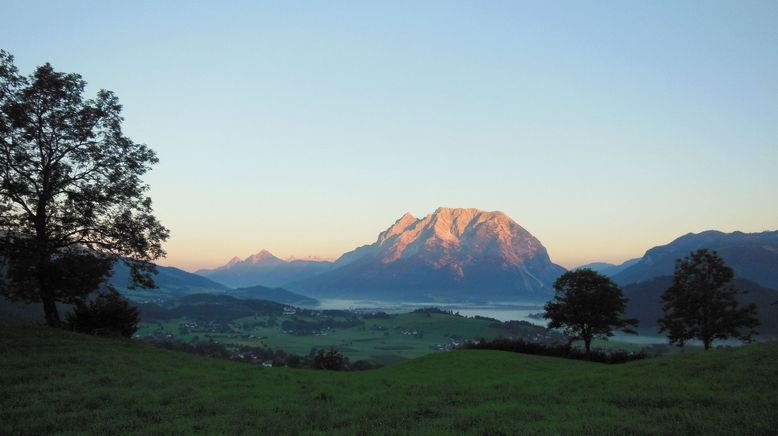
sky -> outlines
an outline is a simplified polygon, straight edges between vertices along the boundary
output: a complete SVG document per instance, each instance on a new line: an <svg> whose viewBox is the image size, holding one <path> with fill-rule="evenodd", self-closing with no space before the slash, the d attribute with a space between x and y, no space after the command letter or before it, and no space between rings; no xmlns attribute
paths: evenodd
<svg viewBox="0 0 778 436"><path fill-rule="evenodd" d="M751 231L778 230L778 1L388 1L210 2L1 0L0 47L12 53L22 73L49 61L57 70L82 74L92 95L100 88L113 90L123 103L126 135L155 149L161 161L146 177L157 216L172 231L162 263L193 271L266 249L279 256L335 256L372 241L406 211L420 218L442 206L502 210L544 243L553 261L567 267L594 261L621 262L686 233L711 229Z"/></svg>

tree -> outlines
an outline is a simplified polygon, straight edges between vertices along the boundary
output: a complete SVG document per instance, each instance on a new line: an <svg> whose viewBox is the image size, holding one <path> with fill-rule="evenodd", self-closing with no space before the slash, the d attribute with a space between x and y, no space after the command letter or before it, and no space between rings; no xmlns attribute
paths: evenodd
<svg viewBox="0 0 778 436"><path fill-rule="evenodd" d="M677 260L672 284L661 296L664 316L658 320L661 332L666 332L670 342L682 347L688 340L699 339L707 351L715 339L737 338L748 342L756 332L754 328L760 325L756 315L756 306L752 304L745 307L740 307L736 298L741 292L732 285L734 274L732 270L715 251L703 249L691 253L688 257Z"/></svg>
<svg viewBox="0 0 778 436"><path fill-rule="evenodd" d="M133 142L122 133L121 105L113 93L101 89L93 99L84 98L85 82L80 75L57 72L49 63L39 67L28 77L21 76L13 62L13 56L0 49L0 255L5 278L0 285L0 293L11 300L42 303L48 326L60 326L60 319L56 302L79 304L105 280L118 258L128 264L131 270L129 287L154 287L153 275L156 271L152 261L164 255L161 245L169 233L154 216L147 186L140 179L157 160L155 153L145 145Z"/></svg>
<svg viewBox="0 0 778 436"><path fill-rule="evenodd" d="M605 338L613 336L613 331L617 329L627 333L637 333L631 327L637 325L638 319L621 319L628 301L623 295L621 289L609 278L589 269L581 269L573 271L569 271L558 278L554 284L556 295L545 306L544 318L549 319L548 328L562 328L566 336L573 340L583 340L587 354L591 351L591 341L597 337Z"/></svg>
<svg viewBox="0 0 778 436"><path fill-rule="evenodd" d="M126 337L130 337L137 331L140 320L139 310L133 306L114 289L109 289L108 291L98 293L93 300L85 304L81 303L75 307L73 311L67 315L65 324L66 328L83 333L96 334L105 332Z"/></svg>
<svg viewBox="0 0 778 436"><path fill-rule="evenodd" d="M348 369L350 361L334 348L333 348L328 351L320 350L313 356L313 368L316 369L339 371Z"/></svg>

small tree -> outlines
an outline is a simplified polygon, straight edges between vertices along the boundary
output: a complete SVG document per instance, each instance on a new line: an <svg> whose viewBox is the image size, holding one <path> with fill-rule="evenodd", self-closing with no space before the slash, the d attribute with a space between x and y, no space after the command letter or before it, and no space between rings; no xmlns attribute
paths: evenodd
<svg viewBox="0 0 778 436"><path fill-rule="evenodd" d="M92 334L105 333L127 337L131 337L137 330L140 319L139 311L125 299L113 288L107 291L99 293L91 302L79 304L66 318L65 327L72 330Z"/></svg>
<svg viewBox="0 0 778 436"><path fill-rule="evenodd" d="M548 328L562 328L565 335L572 340L583 340L586 352L590 353L592 340L597 337L604 338L613 336L613 330L620 330L627 333L635 334L637 332L630 327L637 326L638 320L621 318L628 301L623 295L621 289L609 278L589 269L581 269L573 271L569 271L558 278L554 284L556 292L555 297L545 305L544 318L549 319Z"/></svg>
<svg viewBox="0 0 778 436"><path fill-rule="evenodd" d="M80 304L86 296L96 290L110 273L117 258L130 265L130 286L153 287L154 260L164 255L161 244L168 236L168 231L154 217L147 187L140 178L158 160L152 150L127 138L122 131L121 104L111 91L100 90L94 99L84 98L85 81L79 75L57 72L49 63L39 67L28 78L19 74L10 54L0 49L0 260L4 278L0 284L0 294L14 301L42 303L48 326L60 326L60 319L56 303Z"/></svg>
<svg viewBox="0 0 778 436"><path fill-rule="evenodd" d="M664 316L658 320L661 332L666 332L670 343L682 346L689 340L697 339L702 342L707 351L715 339L737 338L748 341L756 333L755 329L759 324L756 314L756 306L752 304L744 307L739 306L736 296L742 293L732 285L733 271L715 251L703 249L691 253L690 256L677 260L672 285L661 295Z"/></svg>
<svg viewBox="0 0 778 436"><path fill-rule="evenodd" d="M334 348L333 348L326 352L323 350L318 350L313 359L313 369L320 369L336 371L346 370L349 366L349 360Z"/></svg>

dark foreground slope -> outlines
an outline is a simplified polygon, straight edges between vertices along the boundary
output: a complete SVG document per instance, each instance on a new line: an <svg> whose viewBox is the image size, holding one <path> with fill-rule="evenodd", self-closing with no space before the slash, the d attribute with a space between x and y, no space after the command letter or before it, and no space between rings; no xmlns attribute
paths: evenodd
<svg viewBox="0 0 778 436"><path fill-rule="evenodd" d="M658 358L622 365L610 366L552 358L488 351L460 351L435 354L392 367L359 373L339 373L261 367L155 349L127 341L101 339L41 328L4 328L0 330L0 434L89 433L134 433L187 434L196 432L237 434L356 433L570 433L766 434L778 427L778 343L760 344L740 348Z"/></svg>

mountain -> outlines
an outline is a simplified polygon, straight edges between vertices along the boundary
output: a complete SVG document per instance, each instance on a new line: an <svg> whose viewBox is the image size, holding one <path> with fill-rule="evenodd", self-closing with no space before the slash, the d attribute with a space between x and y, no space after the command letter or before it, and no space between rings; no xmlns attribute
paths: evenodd
<svg viewBox="0 0 778 436"><path fill-rule="evenodd" d="M632 259L626 261L621 264L614 264L603 262L595 262L579 266L574 269L580 269L587 268L607 276L612 277L622 271L639 262L641 259Z"/></svg>
<svg viewBox="0 0 778 436"><path fill-rule="evenodd" d="M253 287L241 288L228 291L225 295L241 299L247 299L266 300L288 305L299 306L315 306L319 305L319 301L315 299L308 297L280 288L273 288L261 286L255 286Z"/></svg>
<svg viewBox="0 0 778 436"><path fill-rule="evenodd" d="M581 265L574 268L574 270L583 269L590 269L596 272L602 272L609 269L618 266L610 263L602 262L592 262L592 263Z"/></svg>
<svg viewBox="0 0 778 436"><path fill-rule="evenodd" d="M160 305L149 303L137 304L142 320L147 322L185 317L208 321L227 323L239 318L252 316L281 315L286 305L266 300L240 299L223 294L191 294L175 300L171 300Z"/></svg>
<svg viewBox="0 0 778 436"><path fill-rule="evenodd" d="M277 257L265 250L250 256L242 260L236 257L223 266L215 269L202 269L195 273L233 287L246 287L259 285L273 287L281 286L291 281L300 280L322 273L331 269L334 263L328 261L314 260L284 260Z"/></svg>
<svg viewBox="0 0 778 436"><path fill-rule="evenodd" d="M545 300L553 294L552 282L566 270L552 262L540 241L502 212L488 212L475 209L440 208L420 220L407 213L379 235L375 243L358 248L341 256L334 264L331 270L312 277L287 284L287 288L318 297L409 299L415 300L435 298L466 300L521 300L532 301Z"/></svg>
<svg viewBox="0 0 778 436"><path fill-rule="evenodd" d="M624 317L631 318L636 318L640 320L640 327L656 327L658 319L662 316L661 295L672 283L672 276L662 276L645 281L628 285L623 288L624 295L630 300ZM778 291L761 286L751 281L742 279L734 279L734 285L739 289L748 292L737 297L741 304L756 304L761 325L758 329L761 335L778 337L778 305L772 304L778 300Z"/></svg>
<svg viewBox="0 0 778 436"><path fill-rule="evenodd" d="M311 256L299 257L291 256L285 259L289 262L298 261L306 261L323 262L327 262L331 263L335 261L337 259L331 258L325 258L317 256Z"/></svg>
<svg viewBox="0 0 778 436"><path fill-rule="evenodd" d="M117 261L114 265L114 271L108 282L127 298L135 302L158 301L172 300L185 295L207 293L223 293L230 288L205 278L173 267L157 266L158 274L154 277L158 288L154 289L128 289L129 279L129 269L122 261ZM29 304L18 302L12 302L0 296L0 325L19 325L44 324L43 310L40 303ZM72 306L58 303L61 318L71 310Z"/></svg>
<svg viewBox="0 0 778 436"><path fill-rule="evenodd" d="M125 296L132 299L159 298L173 298L189 294L204 293L222 293L228 290L227 286L196 274L190 273L174 267L157 266L158 273L154 278L159 289L128 289L129 279L129 269L124 263L119 261L114 266L114 271L108 282L118 289Z"/></svg>
<svg viewBox="0 0 778 436"><path fill-rule="evenodd" d="M703 248L716 250L730 267L734 269L736 277L750 280L768 288L778 289L778 231L769 231L758 233L745 233L741 232L725 233L717 231L707 231L698 234L690 233L680 237L668 244L652 248L636 263L613 276L614 281L621 285L644 281L661 276L669 276L673 274L676 260L689 255L692 251Z"/></svg>

